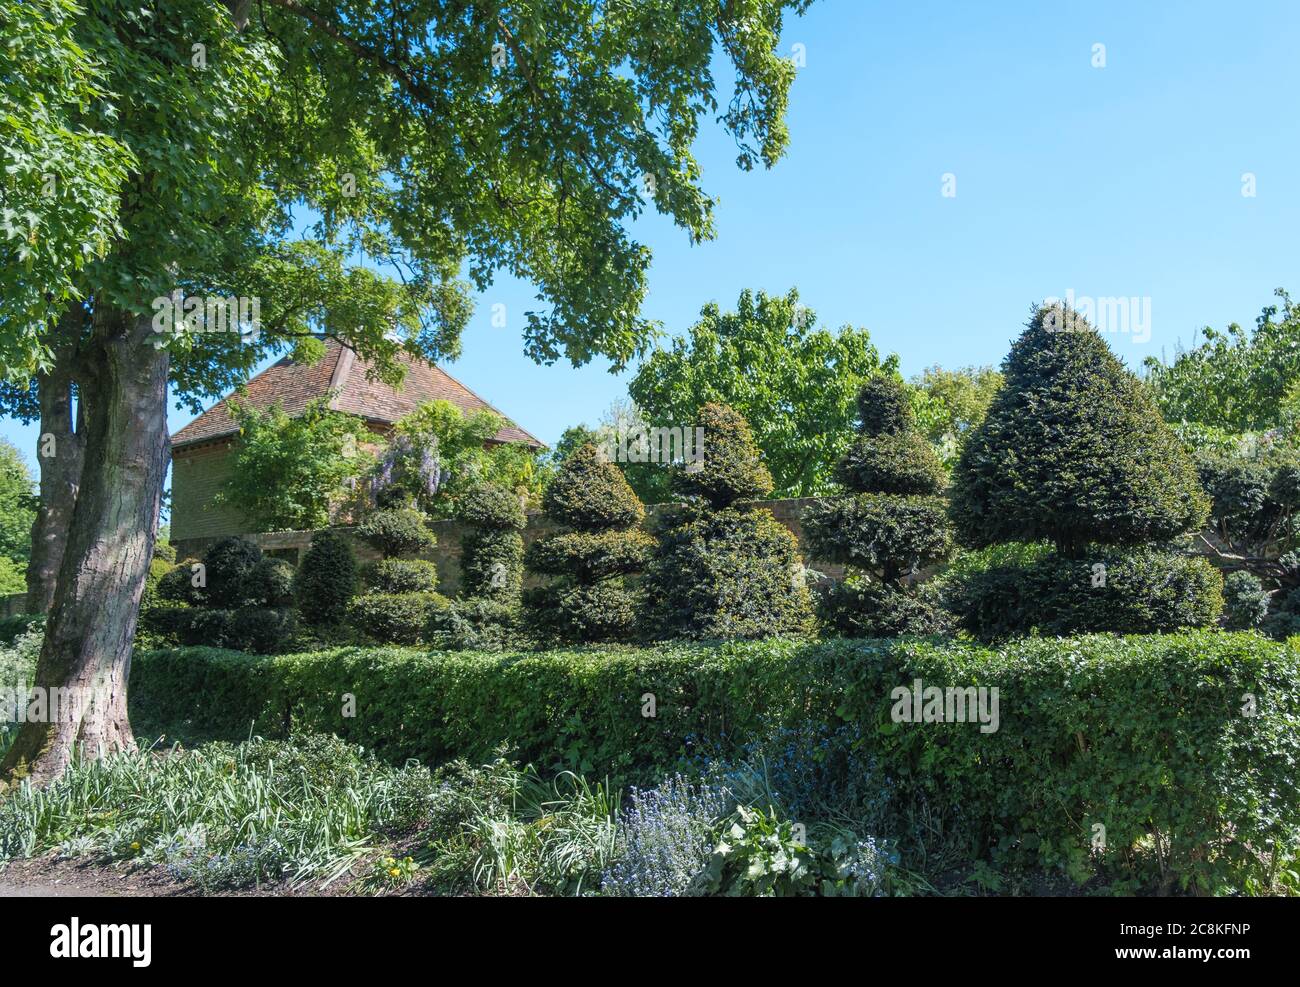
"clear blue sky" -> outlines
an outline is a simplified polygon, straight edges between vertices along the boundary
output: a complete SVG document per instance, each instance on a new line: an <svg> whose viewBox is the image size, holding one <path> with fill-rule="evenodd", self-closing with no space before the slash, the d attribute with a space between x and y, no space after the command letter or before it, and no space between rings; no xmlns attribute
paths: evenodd
<svg viewBox="0 0 1300 987"><path fill-rule="evenodd" d="M1005 2L823 0L788 26L784 47L803 44L807 58L790 96L790 154L769 172L739 173L732 146L716 128L706 127L698 147L706 190L718 199L716 240L691 248L684 234L656 216L637 223L637 234L655 250L647 315L682 333L707 300L730 305L743 287L782 292L795 285L824 324L866 326L882 352L898 352L907 376L933 365L997 364L1035 300L1065 294L1151 298L1151 338L1141 345L1125 335L1111 336L1113 349L1131 365L1193 340L1200 326L1251 322L1279 285L1300 291L1300 132L1296 126L1300 5L1291 0L1268 2ZM548 443L577 421L593 422L627 387L603 365L538 367L522 355L522 312L536 304L529 286L504 279L482 296L452 374ZM2 434L32 456L37 430L5 421ZM491 305L507 305L508 328L491 327ZM1242 197L1242 174L1256 175L1257 197ZM956 175L956 198L941 196L943 174ZM1106 68L1091 67L1096 43L1105 44ZM173 431L191 417L173 409Z"/></svg>

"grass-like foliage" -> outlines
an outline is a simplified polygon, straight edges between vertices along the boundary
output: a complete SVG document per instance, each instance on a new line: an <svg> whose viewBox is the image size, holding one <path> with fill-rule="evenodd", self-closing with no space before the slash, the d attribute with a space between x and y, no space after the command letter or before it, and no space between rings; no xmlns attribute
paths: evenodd
<svg viewBox="0 0 1300 987"><path fill-rule="evenodd" d="M0 802L0 859L32 856L56 850L70 856L165 865L206 889L247 886L270 880L334 877L374 847L379 829L410 826L425 810L433 786L428 770L416 766L394 769L378 763L360 749L332 737L312 736L285 742L256 739L239 745L213 744L197 750L141 751L76 762L65 775L44 790L24 785Z"/></svg>

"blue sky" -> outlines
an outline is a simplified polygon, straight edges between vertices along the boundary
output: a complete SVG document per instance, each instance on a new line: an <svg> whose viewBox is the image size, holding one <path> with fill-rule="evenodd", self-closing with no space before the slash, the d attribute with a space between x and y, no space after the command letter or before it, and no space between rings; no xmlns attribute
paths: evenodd
<svg viewBox="0 0 1300 987"><path fill-rule="evenodd" d="M1299 290L1300 134L1294 123L1300 80L1293 40L1300 35L1300 5L1290 2L1005 2L823 0L788 24L784 48L802 45L807 57L790 96L790 153L770 172L739 173L733 145L715 127L705 127L698 148L707 192L718 199L716 240L692 247L683 232L657 216L641 219L634 230L655 254L646 314L682 333L708 300L730 306L744 287L782 293L793 285L824 324L865 326L882 352L897 352L909 377L932 365L997 364L1020 329L1032 301L1054 295L1150 298L1150 340L1114 333L1111 345L1131 366L1194 339L1200 326L1251 322L1279 285ZM581 368L536 366L522 355L523 312L536 305L531 287L505 278L482 295L452 374L548 443L573 423L593 421L626 390L626 376L614 376L599 362ZM5 420L0 432L32 456L37 431ZM506 304L507 328L491 327L491 306ZM944 174L956 176L956 197L941 195ZM1244 173L1255 175L1256 197L1242 196ZM1105 68L1093 68L1095 44L1105 45ZM173 409L169 425L178 430L191 416Z"/></svg>

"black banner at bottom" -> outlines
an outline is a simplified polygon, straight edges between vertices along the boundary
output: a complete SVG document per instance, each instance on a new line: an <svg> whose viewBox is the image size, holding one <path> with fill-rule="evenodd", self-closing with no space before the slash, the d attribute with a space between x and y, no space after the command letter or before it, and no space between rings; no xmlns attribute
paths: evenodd
<svg viewBox="0 0 1300 987"><path fill-rule="evenodd" d="M808 948L828 962L850 954L937 973L931 962L964 957L972 972L990 962L1002 970L1052 963L1051 969L1070 972L1125 967L1161 968L1178 978L1198 970L1224 975L1259 961L1281 963L1293 954L1297 914L1292 903L1269 899L1126 898L1112 899L949 898L881 899L830 904L685 901L470 899L231 898L2 898L5 974L114 971L129 978L186 973L241 974L374 972L381 956L395 961L433 954L500 967L580 949L598 963L597 941L688 953L707 963L711 953L731 972L782 953L792 958Z"/></svg>

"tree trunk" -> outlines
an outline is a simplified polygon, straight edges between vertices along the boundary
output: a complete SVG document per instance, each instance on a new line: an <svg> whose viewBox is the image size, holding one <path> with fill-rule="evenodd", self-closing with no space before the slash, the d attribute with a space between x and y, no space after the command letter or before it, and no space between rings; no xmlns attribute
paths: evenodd
<svg viewBox="0 0 1300 987"><path fill-rule="evenodd" d="M72 381L66 370L56 367L55 371L37 377L40 406L40 437L37 450L40 476L39 506L33 523L31 555L27 571L27 599L24 610L29 613L48 613L53 601L56 581L65 551L82 468L82 442L74 427Z"/></svg>
<svg viewBox="0 0 1300 987"><path fill-rule="evenodd" d="M133 746L134 740L127 716L126 691L139 606L154 545L167 455L166 402L168 354L152 347L151 318L111 311L96 313L92 335L79 356L76 373L84 462L34 683L40 689L76 689L74 700L88 700L70 709L62 705L58 722L24 722L0 769L0 779L28 778L40 786L60 776L80 747L89 758Z"/></svg>

